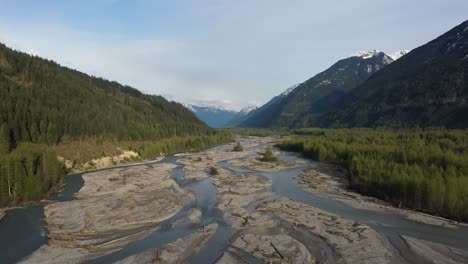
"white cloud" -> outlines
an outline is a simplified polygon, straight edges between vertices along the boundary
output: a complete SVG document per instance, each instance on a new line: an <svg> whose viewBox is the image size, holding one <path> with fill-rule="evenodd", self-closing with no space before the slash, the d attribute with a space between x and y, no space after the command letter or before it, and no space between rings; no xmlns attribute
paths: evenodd
<svg viewBox="0 0 468 264"><path fill-rule="evenodd" d="M19 19L12 15L3 17L0 9L0 41L17 49L55 60L64 65L92 74L130 85L147 93L163 95L177 101L192 102L212 101L236 109L246 105L257 105L284 91L288 87L309 78L355 50L379 49L384 50L396 50L402 48L415 48L455 25L454 21L466 15L457 11L463 3L459 1L448 20L440 10L447 10L451 6L433 1L427 4L424 11L410 6L403 0L384 2L367 0L345 1L330 1L324 3L313 1L202 1L195 4L186 1L184 5L140 1L140 5L147 3L147 12L138 17L132 17L131 31L111 29L113 17L106 13L105 26L92 32L89 24L78 26L63 18L64 14L54 16L54 12L60 12L58 8L53 9L40 19ZM80 2L79 6L86 5L91 8L93 4ZM116 21L119 26L126 26L122 21ZM82 18L75 17L69 20L75 21ZM93 11L84 9L86 14ZM99 18L93 17L98 24ZM155 16L152 11L159 11Z"/></svg>

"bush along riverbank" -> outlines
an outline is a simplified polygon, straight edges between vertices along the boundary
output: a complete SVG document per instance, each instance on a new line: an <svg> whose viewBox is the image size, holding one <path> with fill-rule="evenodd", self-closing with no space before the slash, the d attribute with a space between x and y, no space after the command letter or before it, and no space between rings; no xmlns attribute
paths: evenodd
<svg viewBox="0 0 468 264"><path fill-rule="evenodd" d="M348 169L351 187L361 193L373 196L390 202L398 206L403 206L460 221L468 222L468 131L455 130L407 131L377 130L371 129L303 129L294 132L302 136L276 144L279 149L301 153L305 156L318 161L341 163Z"/></svg>
<svg viewBox="0 0 468 264"><path fill-rule="evenodd" d="M0 206L13 205L44 198L46 194L58 189L62 181L61 177L66 171L62 163L57 159L57 155L54 149L42 144L38 144L22 143L15 149L11 153L0 155Z"/></svg>

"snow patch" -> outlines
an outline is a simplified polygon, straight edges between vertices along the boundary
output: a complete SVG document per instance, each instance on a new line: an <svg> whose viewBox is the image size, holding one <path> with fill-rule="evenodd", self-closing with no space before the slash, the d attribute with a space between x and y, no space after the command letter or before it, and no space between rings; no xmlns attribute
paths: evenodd
<svg viewBox="0 0 468 264"><path fill-rule="evenodd" d="M332 82L329 80L324 80L322 81L313 88L317 87L330 84Z"/></svg>
<svg viewBox="0 0 468 264"><path fill-rule="evenodd" d="M380 51L378 50L372 50L370 51L360 51L353 54L352 53L352 57L359 57L364 59L368 59L371 58L376 55L380 53Z"/></svg>
<svg viewBox="0 0 468 264"><path fill-rule="evenodd" d="M301 83L294 85L290 87L285 91L280 95L284 97L286 96L296 89Z"/></svg>
<svg viewBox="0 0 468 264"><path fill-rule="evenodd" d="M255 106L246 106L248 107L244 107L240 112L240 113L245 114L247 114L252 111L258 108Z"/></svg>
<svg viewBox="0 0 468 264"><path fill-rule="evenodd" d="M207 104L203 103L199 104L188 104L184 103L183 106L193 112L210 112L227 111L236 112L236 111L225 108L225 107L213 104Z"/></svg>
<svg viewBox="0 0 468 264"><path fill-rule="evenodd" d="M192 105L184 103L182 105L189 110L193 112L195 112L195 110Z"/></svg>
<svg viewBox="0 0 468 264"><path fill-rule="evenodd" d="M338 67L338 71L343 71L347 69L348 67L348 65L343 66L345 67L339 68Z"/></svg>
<svg viewBox="0 0 468 264"><path fill-rule="evenodd" d="M410 52L407 50L399 50L401 51L397 51L389 54L387 55L395 61L397 60L408 53Z"/></svg>

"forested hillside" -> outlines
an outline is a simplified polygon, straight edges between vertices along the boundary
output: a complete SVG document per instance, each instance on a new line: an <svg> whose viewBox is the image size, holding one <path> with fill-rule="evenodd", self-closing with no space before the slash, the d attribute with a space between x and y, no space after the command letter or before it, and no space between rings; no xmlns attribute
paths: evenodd
<svg viewBox="0 0 468 264"><path fill-rule="evenodd" d="M73 137L106 135L115 137L119 139L158 139L168 137L208 133L210 129L179 103L170 102L159 96L146 95L133 88L99 78L94 77L63 67L53 62L12 50L0 44L0 121L9 128L9 141L13 146L20 141L54 144L58 143L65 134Z"/></svg>
<svg viewBox="0 0 468 264"><path fill-rule="evenodd" d="M93 137L109 138L117 142L121 140L147 142L165 142L158 145L157 154L171 152L185 147L189 149L204 147L227 140L228 134L210 128L196 118L194 114L178 103L169 102L160 96L146 95L131 87L92 76L61 66L54 62L10 49L0 43L0 201L0 205L35 199L52 189L61 179L64 169L59 163L53 146L65 141L70 141ZM142 145L137 150L145 152L146 157L151 155L151 147ZM182 146L173 146L178 142L183 142ZM183 139L190 136L188 140Z"/></svg>
<svg viewBox="0 0 468 264"><path fill-rule="evenodd" d="M414 50L370 77L367 81L352 91L345 97L333 106L332 111L321 118L319 125L323 127L361 127L365 126L410 127L433 127L464 128L468 127L468 21L466 21L434 40Z"/></svg>
<svg viewBox="0 0 468 264"><path fill-rule="evenodd" d="M360 192L374 196L391 202L398 206L404 206L457 220L468 221L468 131L461 130L447 131L399 131L364 129L302 129L294 132L303 136L282 143L278 145L281 149L299 152L310 158L321 161L340 162L349 169L351 186Z"/></svg>

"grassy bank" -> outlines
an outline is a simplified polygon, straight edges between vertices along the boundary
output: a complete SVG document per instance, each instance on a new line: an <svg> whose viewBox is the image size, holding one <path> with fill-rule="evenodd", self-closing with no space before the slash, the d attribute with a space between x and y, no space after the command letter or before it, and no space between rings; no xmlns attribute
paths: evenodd
<svg viewBox="0 0 468 264"><path fill-rule="evenodd" d="M301 135L294 139L280 143L278 147L284 150L299 152L312 159L322 161L342 163L349 171L351 186L359 192L380 198L393 203L397 206L404 206L433 214L447 217L455 220L468 221L468 131L455 130L451 131L442 130L422 131L399 131L364 129L301 129L292 132Z"/></svg>

